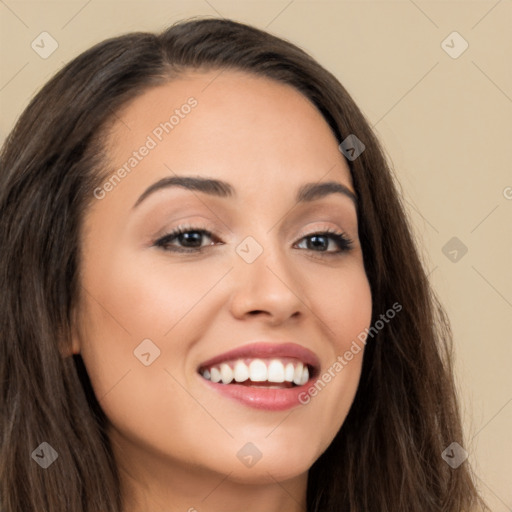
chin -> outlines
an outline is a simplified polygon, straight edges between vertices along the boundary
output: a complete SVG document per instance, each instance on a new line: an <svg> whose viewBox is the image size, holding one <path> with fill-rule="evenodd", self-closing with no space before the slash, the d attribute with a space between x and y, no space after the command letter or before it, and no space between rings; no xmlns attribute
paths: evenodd
<svg viewBox="0 0 512 512"><path fill-rule="evenodd" d="M305 436L295 440L289 436L287 443L285 430L280 437L276 434L275 438L262 436L251 441L240 442L239 440L230 443L235 449L224 449L220 458L224 463L219 467L219 457L214 455L212 459L216 460L215 471L225 475L229 473L229 479L234 482L255 485L290 480L306 473L321 454L325 448L314 443ZM229 455L230 450L234 456Z"/></svg>

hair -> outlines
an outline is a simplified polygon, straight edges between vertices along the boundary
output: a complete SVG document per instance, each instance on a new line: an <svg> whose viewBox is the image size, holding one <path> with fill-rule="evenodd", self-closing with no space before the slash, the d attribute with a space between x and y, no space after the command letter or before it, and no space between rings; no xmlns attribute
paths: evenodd
<svg viewBox="0 0 512 512"><path fill-rule="evenodd" d="M0 373L0 506L3 511L121 512L123 508L119 475L106 431L107 420L93 392L81 356L63 355L63 348L69 347L76 311L80 303L81 233L83 214L95 199L92 192L108 175L105 138L120 109L152 87L172 81L188 71L229 70L243 71L289 85L299 91L317 107L339 142L353 133L366 145L356 160L347 160L358 199L359 235L372 296L372 324L397 301L404 309L366 344L359 387L348 415L333 441L308 471L307 512L391 512L452 512L488 510L479 496L467 461L454 470L440 456L453 441L464 443L452 364L453 350L449 322L428 281L392 173L369 123L339 81L299 47L264 31L227 19L193 18L176 23L159 34L137 32L111 38L93 46L66 65L34 97L7 138L0 155ZM57 461L43 471L30 455L44 441L58 452Z"/></svg>

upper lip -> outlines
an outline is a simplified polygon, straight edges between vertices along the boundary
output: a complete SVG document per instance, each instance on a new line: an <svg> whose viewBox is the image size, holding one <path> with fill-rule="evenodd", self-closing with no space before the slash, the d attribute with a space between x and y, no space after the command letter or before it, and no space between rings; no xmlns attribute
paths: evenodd
<svg viewBox="0 0 512 512"><path fill-rule="evenodd" d="M213 366L229 360L245 358L271 358L288 357L295 358L307 364L316 372L320 366L320 362L318 356L312 351L296 343L291 342L281 343L261 341L243 345L218 355L200 364L199 368L203 368Z"/></svg>

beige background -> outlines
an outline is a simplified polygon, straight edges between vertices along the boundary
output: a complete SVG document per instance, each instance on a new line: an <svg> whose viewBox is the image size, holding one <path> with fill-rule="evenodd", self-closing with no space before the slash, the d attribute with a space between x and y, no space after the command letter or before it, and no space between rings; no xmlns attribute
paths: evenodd
<svg viewBox="0 0 512 512"><path fill-rule="evenodd" d="M464 446L479 475L479 486L495 512L512 511L512 378L510 373L512 320L512 173L510 164L512 153L512 0L453 1L277 1L198 0L194 1L23 1L7 0L0 2L1 30L0 102L1 106L0 136L2 141L35 91L66 62L99 40L129 31L160 29L176 20L193 15L225 16L253 24L286 38L307 50L341 80L370 120L384 144L395 169L419 239L432 280L451 317L457 349L457 375L463 401L467 436ZM30 46L44 30L58 42L57 50L44 60ZM449 57L441 43L456 30L470 46L457 58ZM441 250L455 236L468 248L468 253L454 263ZM446 40L454 52L462 47L453 37Z"/></svg>

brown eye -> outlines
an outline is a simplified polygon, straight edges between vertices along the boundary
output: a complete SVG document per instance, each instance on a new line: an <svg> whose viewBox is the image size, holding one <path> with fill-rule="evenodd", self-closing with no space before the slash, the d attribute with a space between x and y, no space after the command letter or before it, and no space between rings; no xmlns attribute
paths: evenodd
<svg viewBox="0 0 512 512"><path fill-rule="evenodd" d="M302 248L316 252L322 252L330 254L337 254L351 250L353 242L342 233L334 231L325 231L323 232L313 233L302 238L300 243L306 242L306 247ZM337 246L338 250L329 250L331 240L333 241L335 246Z"/></svg>
<svg viewBox="0 0 512 512"><path fill-rule="evenodd" d="M199 228L180 227L156 241L154 245L168 251L179 252L197 252L206 247L214 244L213 242L205 245L202 243L205 238L213 239L213 236L211 232L205 229Z"/></svg>

